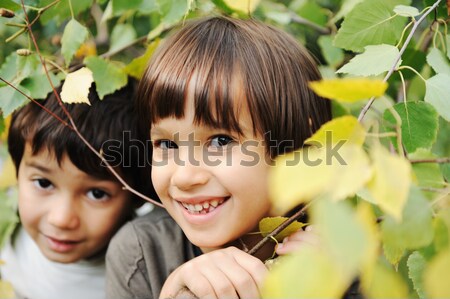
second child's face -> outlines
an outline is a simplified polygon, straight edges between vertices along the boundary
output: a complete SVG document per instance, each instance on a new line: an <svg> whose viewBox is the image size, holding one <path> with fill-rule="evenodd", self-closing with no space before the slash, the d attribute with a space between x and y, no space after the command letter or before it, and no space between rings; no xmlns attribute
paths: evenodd
<svg viewBox="0 0 450 299"><path fill-rule="evenodd" d="M203 125L194 125L194 107L188 103L183 119L165 118L152 125L151 136L154 148L153 153L152 179L156 192L167 210L180 226L192 243L198 246L205 252L221 247L257 229L259 221L269 214L270 206L267 191L267 174L270 166L265 160L266 152L261 136L254 136L249 112L240 113L239 118L245 136L240 136L236 133Z"/></svg>
<svg viewBox="0 0 450 299"><path fill-rule="evenodd" d="M65 154L59 166L56 159L45 148L33 156L30 147L27 143L19 169L18 181L19 187L19 212L22 224L46 258L54 262L71 263L94 256L105 248L114 233L130 212L131 200L129 193L125 191L119 183L108 180L100 180L83 172L74 165Z"/></svg>

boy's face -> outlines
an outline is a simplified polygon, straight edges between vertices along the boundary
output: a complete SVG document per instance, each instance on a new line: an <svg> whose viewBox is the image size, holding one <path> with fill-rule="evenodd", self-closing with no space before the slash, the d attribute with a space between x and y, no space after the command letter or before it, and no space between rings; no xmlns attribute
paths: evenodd
<svg viewBox="0 0 450 299"><path fill-rule="evenodd" d="M254 135L251 121L248 111L240 114L239 120L245 136L239 137L237 133L202 125L194 125L194 106L188 102L183 119L167 118L163 119L153 125L151 131L153 146L152 180L156 191L167 210L181 227L191 242L200 247L204 252L219 248L257 229L259 221L269 214L270 206L267 191L267 175L270 165L265 161L266 150L262 141L263 137Z"/></svg>
<svg viewBox="0 0 450 299"><path fill-rule="evenodd" d="M132 205L129 193L117 182L95 178L79 170L65 154L60 165L54 156L44 148L37 154L32 156L31 147L27 144L20 164L18 177L19 191L19 211L22 224L43 253L49 260L62 263L70 263L91 257L103 250L116 230L129 214Z"/></svg>

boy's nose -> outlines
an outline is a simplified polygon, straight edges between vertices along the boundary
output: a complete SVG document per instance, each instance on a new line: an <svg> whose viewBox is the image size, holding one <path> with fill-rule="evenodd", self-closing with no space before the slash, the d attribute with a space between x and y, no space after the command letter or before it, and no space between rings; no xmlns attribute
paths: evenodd
<svg viewBox="0 0 450 299"><path fill-rule="evenodd" d="M74 203L74 199L69 196L64 197L55 199L52 203L47 215L47 219L50 224L60 229L73 229L77 228L80 222L76 207Z"/></svg>
<svg viewBox="0 0 450 299"><path fill-rule="evenodd" d="M203 165L202 161L198 160L192 161L189 159L184 159L179 161L179 163L175 163L175 170L171 178L171 184L181 190L188 190L197 186L205 185L209 181L211 174L207 168Z"/></svg>

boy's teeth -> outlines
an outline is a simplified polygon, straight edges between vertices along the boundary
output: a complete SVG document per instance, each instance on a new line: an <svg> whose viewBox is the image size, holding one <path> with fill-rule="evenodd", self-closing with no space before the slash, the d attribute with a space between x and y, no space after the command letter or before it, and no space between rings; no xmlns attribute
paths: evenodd
<svg viewBox="0 0 450 299"><path fill-rule="evenodd" d="M221 200L214 199L213 201L200 203L195 204L181 203L183 207L189 211L190 212L196 214L205 214L213 211L214 209L225 201L224 199L219 199Z"/></svg>
<svg viewBox="0 0 450 299"><path fill-rule="evenodd" d="M214 201L211 201L210 205L214 207L214 208L218 206L218 201L216 200L212 200Z"/></svg>
<svg viewBox="0 0 450 299"><path fill-rule="evenodd" d="M202 205L204 209L208 209L209 207L209 203L208 202L204 202L206 203L202 203L204 204Z"/></svg>
<svg viewBox="0 0 450 299"><path fill-rule="evenodd" d="M195 204L195 210L199 212L200 211L204 208L203 207L201 204Z"/></svg>

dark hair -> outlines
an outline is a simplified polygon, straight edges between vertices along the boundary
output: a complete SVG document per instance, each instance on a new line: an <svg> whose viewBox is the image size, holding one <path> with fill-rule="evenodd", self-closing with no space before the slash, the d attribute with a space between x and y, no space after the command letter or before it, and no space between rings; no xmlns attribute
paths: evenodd
<svg viewBox="0 0 450 299"><path fill-rule="evenodd" d="M154 198L154 193L150 183L150 172L148 164L145 160L145 147L135 144L140 142L142 135L138 130L134 100L136 84L133 80L128 85L115 93L106 96L101 101L93 84L88 95L91 105L83 104L64 104L81 134L96 150L101 152L131 187ZM66 126L39 106L31 102L13 114L8 135L8 149L18 172L23 155L26 143L30 143L33 155L45 149L55 156L59 164L66 153L72 163L83 172L101 179L117 180L107 168L101 164L101 160L92 152L72 129ZM69 123L68 118L64 113L55 95L51 93L48 98L40 102L45 107L54 114ZM116 141L113 146L109 146L111 141ZM140 148L135 151L136 145Z"/></svg>
<svg viewBox="0 0 450 299"><path fill-rule="evenodd" d="M321 78L315 62L303 47L298 44L290 35L278 29L255 20L242 20L225 17L213 17L189 22L167 40L154 54L139 86L138 100L140 119L145 122L140 125L148 132L151 124L165 117L183 118L188 86L193 86L195 113L195 122L243 133L239 125L239 110L242 104L236 105L236 97L248 106L253 125L253 130L264 135L267 151L271 157L301 147L304 141L324 123L332 118L330 102L316 95L308 86L308 82Z"/></svg>

